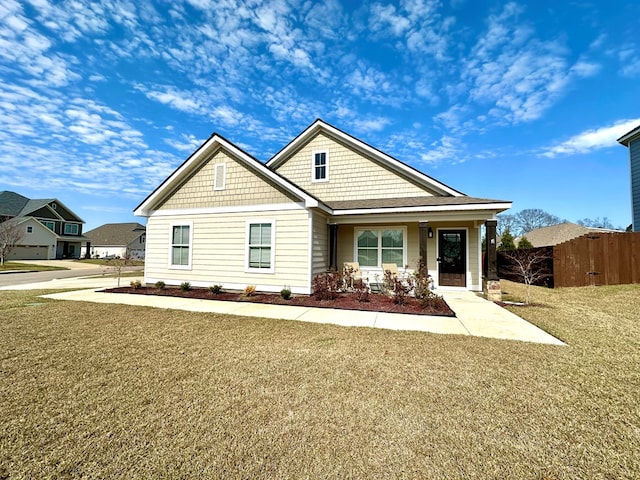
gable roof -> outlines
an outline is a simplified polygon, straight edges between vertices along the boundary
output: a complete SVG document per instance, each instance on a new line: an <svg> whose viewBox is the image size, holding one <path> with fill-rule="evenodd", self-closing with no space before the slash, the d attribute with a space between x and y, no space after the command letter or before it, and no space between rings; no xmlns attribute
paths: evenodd
<svg viewBox="0 0 640 480"><path fill-rule="evenodd" d="M629 146L630 142L634 140L639 137L640 137L640 125L639 125L619 138L617 140L619 143L627 147Z"/></svg>
<svg viewBox="0 0 640 480"><path fill-rule="evenodd" d="M34 212L44 207L48 208L53 213L62 220L66 220L50 207L52 203L57 203L73 216L77 222L86 223L60 201L56 198L40 199L30 199L13 191L2 191L0 194L0 215L13 216L28 216Z"/></svg>
<svg viewBox="0 0 640 480"><path fill-rule="evenodd" d="M128 223L113 223L105 224L83 234L93 245L110 246L125 246L137 239L146 232L146 227L136 222Z"/></svg>
<svg viewBox="0 0 640 480"><path fill-rule="evenodd" d="M310 140L321 132L346 145L357 152L375 160L400 175L409 178L419 184L444 196L463 196L464 194L441 182L427 175L347 133L320 119L316 119L314 122L271 158L265 165L273 171L283 164L296 152Z"/></svg>
<svg viewBox="0 0 640 480"><path fill-rule="evenodd" d="M607 229L592 227L587 227L570 222L565 222L560 224L535 229L522 236L529 240L534 247L551 246L573 239L588 233L601 232L617 232L618 230Z"/></svg>
<svg viewBox="0 0 640 480"><path fill-rule="evenodd" d="M216 148L223 148L250 169L279 186L287 192L303 201L306 207L316 207L327 208L319 200L277 173L269 169L261 162L217 133L213 133L210 138L206 141L192 154L165 180L134 209L134 214L140 216L148 216L154 208L158 204L181 186L183 182L187 179L194 169L209 157L208 153Z"/></svg>

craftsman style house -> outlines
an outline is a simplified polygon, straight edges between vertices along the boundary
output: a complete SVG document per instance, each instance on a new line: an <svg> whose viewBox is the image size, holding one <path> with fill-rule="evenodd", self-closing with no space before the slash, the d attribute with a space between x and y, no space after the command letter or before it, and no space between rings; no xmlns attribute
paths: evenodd
<svg viewBox="0 0 640 480"><path fill-rule="evenodd" d="M112 223L106 224L89 231L84 234L88 240L83 246L83 251L87 251L91 258L111 258L115 257L119 258L144 259L146 231L145 227L138 223L132 222L130 223Z"/></svg>
<svg viewBox="0 0 640 480"><path fill-rule="evenodd" d="M10 220L18 225L23 230L19 244L10 253L6 260L22 260L31 259L40 260L70 258L79 258L81 254L81 243L87 239L82 236L82 227L85 222L61 202L55 198L41 199L30 199L14 192L8 191L0 191L0 221L6 221Z"/></svg>
<svg viewBox="0 0 640 480"><path fill-rule="evenodd" d="M241 289L250 284L263 291L279 291L286 285L295 293L311 293L313 276L331 269L341 269L346 262L357 262L363 279L373 282L383 274L383 265L394 265L400 273L412 271L422 258L437 286L477 290L482 288L481 226L488 223L488 238L495 238L495 214L510 208L511 202L469 197L321 120L316 120L265 164L251 156L218 134L214 134L135 209L135 214L147 218L145 283L161 281L175 285L187 281L194 286L222 285L228 289ZM488 242L488 255L495 258L495 242ZM489 272L493 271L496 261L489 261Z"/></svg>

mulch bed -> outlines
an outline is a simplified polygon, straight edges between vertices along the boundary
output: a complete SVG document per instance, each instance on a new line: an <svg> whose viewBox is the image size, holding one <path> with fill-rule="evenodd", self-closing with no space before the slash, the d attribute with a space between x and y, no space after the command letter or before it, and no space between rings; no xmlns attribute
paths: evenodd
<svg viewBox="0 0 640 480"><path fill-rule="evenodd" d="M272 293L258 293L252 296L246 296L240 292L223 292L215 294L204 288L194 288L185 292L178 288L168 288L143 287L138 288L128 287L120 287L103 290L109 293L123 293L143 295L152 295L226 301L262 303L268 304L301 306L352 310L375 311L393 313L432 315L454 317L455 313L450 308L443 299L436 301L434 305L423 308L418 300L412 297L408 297L404 305L395 304L392 298L379 294L371 294L369 302L359 302L354 293L340 293L335 300L317 300L313 296L303 295L294 295L288 300L283 299L280 294Z"/></svg>

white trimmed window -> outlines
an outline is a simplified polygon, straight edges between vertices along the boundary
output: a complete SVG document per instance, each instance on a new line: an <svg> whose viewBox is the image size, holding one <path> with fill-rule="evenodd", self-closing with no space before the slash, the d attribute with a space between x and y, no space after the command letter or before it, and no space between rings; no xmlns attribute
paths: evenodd
<svg viewBox="0 0 640 480"><path fill-rule="evenodd" d="M246 224L246 271L251 272L270 273L274 273L275 239L275 220L264 220L248 220Z"/></svg>
<svg viewBox="0 0 640 480"><path fill-rule="evenodd" d="M55 222L49 221L41 221L42 224L46 227L55 232Z"/></svg>
<svg viewBox="0 0 640 480"><path fill-rule="evenodd" d="M191 268L192 238L192 232L193 228L192 224L173 224L171 228L170 265L171 268L180 268L187 269Z"/></svg>
<svg viewBox="0 0 640 480"><path fill-rule="evenodd" d="M78 235L79 229L79 225L77 224L70 224L68 223L64 225L64 234L67 235Z"/></svg>
<svg viewBox="0 0 640 480"><path fill-rule="evenodd" d="M27 226L26 229L26 233L29 234L33 233L33 226Z"/></svg>
<svg viewBox="0 0 640 480"><path fill-rule="evenodd" d="M214 171L214 190L224 190L226 182L226 163L215 164Z"/></svg>
<svg viewBox="0 0 640 480"><path fill-rule="evenodd" d="M374 267L381 268L383 263L394 263L401 268L406 264L406 228L369 228L357 229L355 232L355 260L359 263L361 267Z"/></svg>
<svg viewBox="0 0 640 480"><path fill-rule="evenodd" d="M327 151L314 151L312 155L312 181L316 182L329 181L329 156Z"/></svg>

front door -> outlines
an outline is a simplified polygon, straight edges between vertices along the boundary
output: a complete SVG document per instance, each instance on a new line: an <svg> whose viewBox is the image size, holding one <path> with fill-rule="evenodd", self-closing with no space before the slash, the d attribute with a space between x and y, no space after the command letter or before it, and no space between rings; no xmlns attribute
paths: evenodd
<svg viewBox="0 0 640 480"><path fill-rule="evenodd" d="M439 282L439 286L445 286L466 287L466 230L438 230L438 260Z"/></svg>

